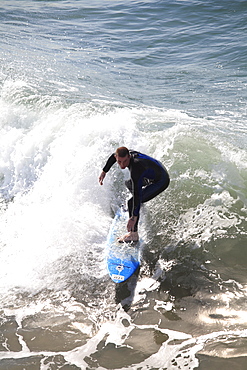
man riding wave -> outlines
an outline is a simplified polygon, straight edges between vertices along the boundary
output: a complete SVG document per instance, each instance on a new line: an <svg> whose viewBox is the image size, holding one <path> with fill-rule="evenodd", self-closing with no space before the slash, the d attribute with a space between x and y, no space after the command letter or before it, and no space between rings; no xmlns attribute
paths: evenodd
<svg viewBox="0 0 247 370"><path fill-rule="evenodd" d="M141 204L147 202L155 197L169 186L170 180L168 173L164 166L157 160L151 157L136 151L130 150L125 147L119 147L108 159L99 178L100 185L103 185L103 181L107 173L113 165L117 162L121 169L129 168L130 174L130 180L126 181L125 184L132 194L132 197L129 199L128 204L129 219L127 225L127 229L128 233L117 240L120 242L135 242L139 240L138 229L138 224Z"/></svg>

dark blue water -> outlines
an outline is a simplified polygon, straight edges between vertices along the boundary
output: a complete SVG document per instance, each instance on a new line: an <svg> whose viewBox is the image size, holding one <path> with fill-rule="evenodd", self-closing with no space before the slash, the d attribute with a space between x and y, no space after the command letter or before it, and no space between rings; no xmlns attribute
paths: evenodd
<svg viewBox="0 0 247 370"><path fill-rule="evenodd" d="M247 80L246 47L247 42L246 1L109 1L16 1L8 0L0 3L0 148L0 368L55 369L172 369L246 369L247 322L246 314L247 152L246 90ZM167 167L172 181L169 188L142 209L140 232L144 245L140 273L127 284L116 286L110 281L105 264L105 244L115 209L128 198L123 181L129 175L115 166L107 176L103 187L98 186L98 177L107 158L117 147L123 145L158 158Z"/></svg>

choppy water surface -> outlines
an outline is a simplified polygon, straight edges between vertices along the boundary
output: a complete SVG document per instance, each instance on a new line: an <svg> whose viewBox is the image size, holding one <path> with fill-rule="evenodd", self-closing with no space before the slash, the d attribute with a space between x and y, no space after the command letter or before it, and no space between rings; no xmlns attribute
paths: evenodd
<svg viewBox="0 0 247 370"><path fill-rule="evenodd" d="M247 128L246 123L246 1L108 1L10 1L0 3L1 36L0 61L0 131L0 303L0 369L213 369L245 369L247 360L246 265ZM143 207L140 228L144 244L140 272L126 283L117 285L110 281L105 264L105 244L115 209L128 198L123 179L129 175L115 166L107 176L103 188L98 183L98 176L108 156L121 144L161 160L170 172L171 184L165 192Z"/></svg>

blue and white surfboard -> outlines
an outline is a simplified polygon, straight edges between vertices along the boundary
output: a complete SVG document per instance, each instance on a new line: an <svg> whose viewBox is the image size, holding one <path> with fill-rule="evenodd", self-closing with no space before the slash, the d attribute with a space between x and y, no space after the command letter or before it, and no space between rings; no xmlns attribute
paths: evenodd
<svg viewBox="0 0 247 370"><path fill-rule="evenodd" d="M128 212L121 208L116 212L108 235L107 242L107 253L106 258L107 268L110 276L112 280L116 283L120 283L126 281L136 271L140 264L140 242L123 243L119 243L117 239L119 237L126 231L126 225L128 218Z"/></svg>

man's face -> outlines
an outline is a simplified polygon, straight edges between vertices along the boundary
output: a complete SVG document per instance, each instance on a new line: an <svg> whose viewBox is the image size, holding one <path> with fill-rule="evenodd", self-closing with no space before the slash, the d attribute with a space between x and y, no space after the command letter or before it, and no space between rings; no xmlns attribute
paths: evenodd
<svg viewBox="0 0 247 370"><path fill-rule="evenodd" d="M128 155L124 156L126 157L121 157L117 155L115 155L117 163L118 163L121 169L125 169L127 166L128 168L128 166L130 162L130 156Z"/></svg>

